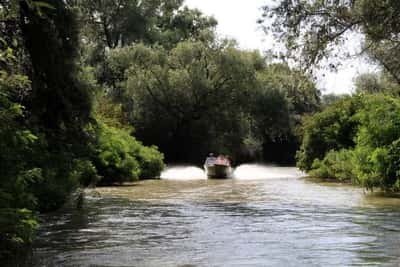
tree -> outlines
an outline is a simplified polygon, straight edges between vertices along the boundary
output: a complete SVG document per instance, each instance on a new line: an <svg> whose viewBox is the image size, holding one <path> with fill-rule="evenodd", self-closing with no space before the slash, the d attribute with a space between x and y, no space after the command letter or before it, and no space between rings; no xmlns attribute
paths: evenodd
<svg viewBox="0 0 400 267"><path fill-rule="evenodd" d="M298 154L300 168L309 172L310 175L325 178L332 178L344 181L351 181L372 190L375 186L388 191L400 191L399 162L400 103L398 98L381 94L363 94L338 101L321 112L309 118L305 127L305 135L301 149Z"/></svg>
<svg viewBox="0 0 400 267"><path fill-rule="evenodd" d="M273 18L272 28L265 24L265 31L272 30L280 38L284 39L288 49L288 56L300 55L303 64L310 66L319 62L334 52L335 45L340 44L348 38L348 33L359 32L363 34L365 39L364 49L372 59L377 61L399 84L400 80L398 44L400 39L400 20L397 15L400 10L400 5L398 1L394 0L383 1L377 0L370 0L356 1L352 0L340 1L317 1L301 0L297 1L283 0L279 4L264 6L263 19L259 23L263 23L265 18Z"/></svg>
<svg viewBox="0 0 400 267"><path fill-rule="evenodd" d="M332 93L330 94L326 94L322 95L321 99L322 109L335 103L340 100L349 96L350 95L344 94L336 94Z"/></svg>
<svg viewBox="0 0 400 267"><path fill-rule="evenodd" d="M363 93L377 93L381 92L385 89L383 88L382 88L380 83L378 74L368 73L364 74L360 75L356 78L355 82L356 90L357 93L365 92Z"/></svg>
<svg viewBox="0 0 400 267"><path fill-rule="evenodd" d="M255 112L256 122L258 129L262 129L263 154L264 160L273 161L280 163L294 163L294 155L299 146L301 137L300 130L303 116L313 113L319 110L320 104L320 93L315 84L309 77L300 70L292 69L288 65L279 63L269 65L258 74L261 88L263 93L259 96L256 94L258 104L253 106L259 110ZM265 101L263 105L262 101Z"/></svg>
<svg viewBox="0 0 400 267"><path fill-rule="evenodd" d="M37 200L32 192L32 185L41 179L40 169L34 167L26 159L32 155L32 150L38 138L20 121L24 121L24 108L19 101L19 96L30 89L30 81L21 71L14 52L15 47L11 46L5 39L0 38L0 135L0 252L0 260L11 259L14 253L32 242L37 225L33 211L36 207Z"/></svg>
<svg viewBox="0 0 400 267"><path fill-rule="evenodd" d="M222 47L217 49L211 48L200 42L182 42L170 52L160 48L147 48L141 45L124 48L110 55L110 66L121 66L120 62L131 62L132 66L126 69L127 80L121 83L126 85L124 94L132 103L131 116L138 138L142 140L147 144L152 143L157 144L170 160L181 160L185 158L197 161L211 150L235 154L240 147L243 129L242 123L245 118L246 102L252 88L256 86L255 73L256 67L262 60L257 54L249 52L242 52L230 46ZM127 53L135 60L125 61Z"/></svg>
<svg viewBox="0 0 400 267"><path fill-rule="evenodd" d="M393 80L392 76L384 72L379 73L365 73L360 75L355 79L356 93L376 94L381 93L392 94L390 95L399 96L399 84Z"/></svg>
<svg viewBox="0 0 400 267"><path fill-rule="evenodd" d="M201 41L205 43L209 43L213 42L215 38L214 33L217 22L214 18L203 15L199 10L186 7L183 8L179 8L175 10L171 10L167 13L163 13L163 15L158 17L157 27L159 30L158 38L154 41L160 44L167 49L172 49L180 42L187 40L196 41Z"/></svg>
<svg viewBox="0 0 400 267"><path fill-rule="evenodd" d="M75 4L81 11L81 15L84 27L84 35L87 42L101 44L110 49L121 47L135 43L142 42L148 44L153 44L158 43L166 47L172 48L179 42L191 39L198 40L204 37L203 31L211 30L218 24L214 18L205 16L198 10L193 10L183 6L183 0L175 0L171 1L155 0L142 1L136 0L104 0L100 1L94 0L77 0Z"/></svg>
<svg viewBox="0 0 400 267"><path fill-rule="evenodd" d="M160 47L149 48L142 44L111 50L107 61L111 87L110 93L123 103L123 109L127 112L138 138L146 144L157 144L165 154L169 161L186 160L197 162L211 150L232 155L237 159L251 158L262 151L264 144L273 144L276 151L290 143L291 148L282 158L282 162L292 158L298 145L297 138L293 137L295 129L300 123L300 116L314 111L318 108L319 92L312 81L305 74L281 64L266 65L264 58L255 52L239 51L231 42L209 45L202 42L184 41L171 50ZM276 153L269 160L277 160ZM268 146L269 155L272 147Z"/></svg>
<svg viewBox="0 0 400 267"><path fill-rule="evenodd" d="M358 127L358 121L355 117L360 105L360 99L357 97L345 97L329 106L321 112L314 115L306 119L304 123L304 134L301 147L297 154L297 165L303 170L308 171L312 169L313 162L317 159L322 160L329 151L353 148L355 144L354 138Z"/></svg>
<svg viewBox="0 0 400 267"><path fill-rule="evenodd" d="M89 119L91 108L91 101L89 89L79 78L79 69L76 63L79 45L77 20L72 9L63 2L43 1L46 5L39 14L29 6L28 2L22 2L20 20L25 47L30 58L31 68L32 92L27 102L27 107L43 127L52 131L61 131L66 136L70 133L80 133Z"/></svg>
<svg viewBox="0 0 400 267"><path fill-rule="evenodd" d="M161 2L158 0L143 1L133 0L89 0L81 1L79 0L74 4L81 9L81 18L85 27L84 34L87 42L91 42L101 44L111 49L116 47L125 45L138 40L151 40L152 30L157 10L160 6Z"/></svg>
<svg viewBox="0 0 400 267"><path fill-rule="evenodd" d="M273 64L270 64L265 70L262 75L263 83L267 86L277 89L283 93L289 101L291 113L294 116L299 116L315 112L319 109L320 103L320 92L316 87L315 83L302 71L291 68L286 64L280 63Z"/></svg>
<svg viewBox="0 0 400 267"><path fill-rule="evenodd" d="M203 15L199 10L183 7L183 0L163 1L165 0L150 0L146 1L132 0L84 0L71 0L73 4L80 12L80 17L82 29L82 62L91 68L94 75L100 86L111 87L115 92L118 91L115 79L110 73L111 71L108 65L105 61L109 51L115 48L120 48L128 45L142 43L146 45L159 45L169 50L175 47L178 43L186 40L199 41L212 45L215 39L214 33L217 22L214 18ZM113 96L119 97L119 94Z"/></svg>

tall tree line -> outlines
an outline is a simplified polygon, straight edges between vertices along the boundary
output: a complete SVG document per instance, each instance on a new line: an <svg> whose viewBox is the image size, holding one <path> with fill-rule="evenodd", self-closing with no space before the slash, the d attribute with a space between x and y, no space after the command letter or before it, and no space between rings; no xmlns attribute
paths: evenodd
<svg viewBox="0 0 400 267"><path fill-rule="evenodd" d="M297 154L298 166L313 176L336 179L342 181L350 181L372 190L377 187L387 191L400 191L399 162L399 148L400 132L398 128L398 120L400 112L399 99L400 78L399 66L400 52L399 48L400 34L400 21L397 15L400 10L400 2L392 0L387 1L371 0L327 1L311 1L307 0L295 1L284 0L277 4L264 6L263 18L259 21L265 26L265 30L273 33L286 44L287 52L285 56L308 67L315 66L324 59L332 60L334 56L349 56L344 49L337 49L338 45L343 44L354 32L362 35L362 44L361 55L365 55L380 67L380 72L362 74L355 80L356 90L352 96L344 96L332 98L322 111L306 119L304 123L304 136L301 147ZM268 18L272 18L272 23L267 23Z"/></svg>
<svg viewBox="0 0 400 267"><path fill-rule="evenodd" d="M164 167L164 155L167 162L193 162L200 165L208 152L229 154L236 162L259 160L292 163L302 135L300 129L302 117L319 109L320 95L314 83L307 74L284 63L270 63L259 52L239 50L234 40L220 39L215 32L217 21L195 9L186 8L182 0L151 0L147 1L123 0L80 1L32 0L11 1L3 0L0 4L0 29L2 33L0 41L0 171L0 257L9 258L32 242L37 224L37 214L61 208L78 188L91 185L107 185L158 177Z"/></svg>
<svg viewBox="0 0 400 267"><path fill-rule="evenodd" d="M216 19L206 16L197 10L192 10L182 6L183 1L153 1L136 3L130 7L135 10L125 14L118 11L122 7L111 1L106 1L101 5L88 2L81 9L86 18L83 33L85 62L91 69L92 74L106 97L111 97L114 103L121 104L126 120L135 130L135 135L147 145L155 144L164 152L168 162L192 162L200 165L206 154L212 152L229 154L238 162L253 160L265 160L284 163L293 163L295 153L300 141L300 135L297 129L302 115L313 112L319 108L319 93L309 76L298 70L291 69L287 64L271 64L260 53L239 50L234 40L226 40L218 38L215 33ZM141 22L146 32L136 32L134 27L126 27L116 21L130 21L137 14L147 14ZM111 45L106 34L112 29L120 38ZM104 29L106 20L110 22L108 30ZM105 3L113 5L105 7ZM110 19L118 14L115 19Z"/></svg>

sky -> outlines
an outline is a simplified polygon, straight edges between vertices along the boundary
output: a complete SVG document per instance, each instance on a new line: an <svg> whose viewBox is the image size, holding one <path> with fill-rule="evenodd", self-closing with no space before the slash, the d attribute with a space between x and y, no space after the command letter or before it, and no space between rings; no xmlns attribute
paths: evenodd
<svg viewBox="0 0 400 267"><path fill-rule="evenodd" d="M271 2L271 0L186 0L185 4L191 8L197 8L205 14L214 16L218 21L217 32L222 37L227 37L237 39L240 48L245 49L257 49L263 52L278 45L260 29L256 22L260 18L262 13L260 8L267 3ZM324 94L331 93L339 94L350 93L354 90L354 78L359 74L366 72L373 72L378 70L378 68L370 64L364 59L350 59L352 60L343 61L341 66L337 72L331 72L327 70L322 70L317 72L317 84ZM358 38L353 38L351 45L356 50L360 42Z"/></svg>

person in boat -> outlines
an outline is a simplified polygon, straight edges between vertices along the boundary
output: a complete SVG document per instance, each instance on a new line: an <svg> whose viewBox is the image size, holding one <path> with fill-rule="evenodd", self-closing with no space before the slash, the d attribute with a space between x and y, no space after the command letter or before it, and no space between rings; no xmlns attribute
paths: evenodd
<svg viewBox="0 0 400 267"><path fill-rule="evenodd" d="M214 155L213 153L210 153L208 157L207 156L205 164L207 165L211 165L215 164L215 163L217 159Z"/></svg>
<svg viewBox="0 0 400 267"><path fill-rule="evenodd" d="M224 155L219 155L216 160L215 163L215 164L224 165L230 165L228 158Z"/></svg>
<svg viewBox="0 0 400 267"><path fill-rule="evenodd" d="M231 165L231 161L229 156L225 156L225 158L227 165L231 166L229 165Z"/></svg>

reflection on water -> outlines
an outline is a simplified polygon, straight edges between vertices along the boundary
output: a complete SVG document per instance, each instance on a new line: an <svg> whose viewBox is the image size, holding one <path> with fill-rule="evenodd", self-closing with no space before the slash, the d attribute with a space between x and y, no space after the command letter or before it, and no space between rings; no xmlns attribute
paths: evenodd
<svg viewBox="0 0 400 267"><path fill-rule="evenodd" d="M34 259L36 266L369 266L398 266L400 262L400 200L365 195L361 189L342 185L314 183L300 178L302 174L294 168L240 166L235 173L235 179L219 180L208 180L192 174L186 181L185 176L175 179L169 174L169 179L139 182L130 187L110 187L97 189L101 196L94 195L89 192L84 210L69 212L61 216L56 214L47 217L41 228L35 250Z"/></svg>

